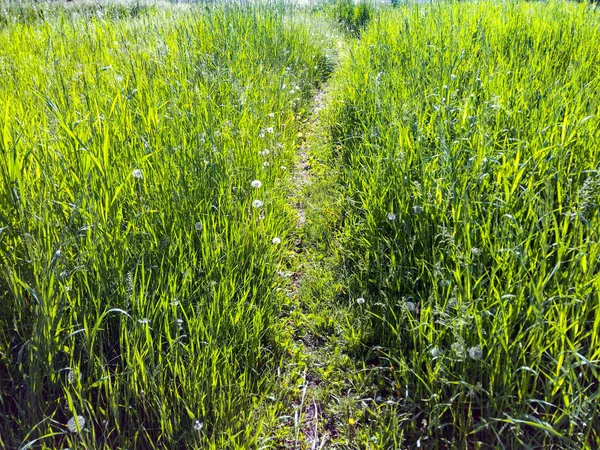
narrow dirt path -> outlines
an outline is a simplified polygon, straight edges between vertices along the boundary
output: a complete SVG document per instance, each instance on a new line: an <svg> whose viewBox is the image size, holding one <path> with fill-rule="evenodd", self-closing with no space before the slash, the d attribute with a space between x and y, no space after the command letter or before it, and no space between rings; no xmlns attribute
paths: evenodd
<svg viewBox="0 0 600 450"><path fill-rule="evenodd" d="M310 282L306 278L316 265L310 233L311 197L311 186L316 177L313 168L313 152L318 152L324 141L324 128L321 122L322 113L328 101L328 88L325 83L316 91L313 97L310 113L303 124L292 181L290 200L297 215L294 249L290 256L289 266L293 271L287 294L291 302L293 311L290 315L289 326L294 349L293 355L285 362L287 374L282 377L282 384L289 386L290 395L288 407L283 416L287 422L286 436L277 448L323 450L335 435L333 421L325 413L326 405L322 404L319 393L323 390L323 381L319 375L320 369L324 366L328 351L323 340L317 337L307 316L309 308L305 303L305 292Z"/></svg>
<svg viewBox="0 0 600 450"><path fill-rule="evenodd" d="M298 343L302 348L306 361L301 388L302 394L299 403L294 403L294 436L293 449L308 448L312 450L322 449L328 443L329 433L322 432L322 406L316 401L314 392L321 381L315 378L317 359L313 357L317 350L318 343L307 334ZM314 176L311 166L311 153L322 132L320 124L321 114L325 106L327 91L327 85L319 87L313 98L311 113L305 125L302 143L299 147L297 154L297 161L293 178L295 193L294 207L298 214L296 226L299 237L295 244L295 251L298 256L304 251L302 239L305 235L304 230L307 224L307 203L310 198L306 195ZM299 264L298 269L293 276L291 294L296 297L300 297L307 260Z"/></svg>

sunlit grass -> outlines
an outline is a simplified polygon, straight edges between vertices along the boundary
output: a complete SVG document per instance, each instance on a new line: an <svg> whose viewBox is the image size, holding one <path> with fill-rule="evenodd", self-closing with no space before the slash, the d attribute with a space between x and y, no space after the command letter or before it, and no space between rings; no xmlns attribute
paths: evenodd
<svg viewBox="0 0 600 450"><path fill-rule="evenodd" d="M285 19L279 6L159 7L105 15L88 5L79 10L48 6L35 19L7 21L0 31L0 380L0 447L14 448L31 443L49 448L251 448L263 433L262 400L271 391L279 356L273 342L279 306L276 300L276 266L281 262L295 220L283 189L293 162L297 130L296 118L328 66L322 45L311 40L307 30Z"/></svg>
<svg viewBox="0 0 600 450"><path fill-rule="evenodd" d="M335 148L330 163L339 173L339 192L347 196L339 226L346 286L357 313L371 318L365 325L363 341L387 368L380 371L379 396L395 405L393 416L366 415L364 421L380 438L381 449L400 443L435 445L533 446L594 447L599 443L598 385L600 320L600 58L596 44L600 38L600 15L590 6L564 3L487 3L414 5L381 12L362 35L336 73L329 117Z"/></svg>

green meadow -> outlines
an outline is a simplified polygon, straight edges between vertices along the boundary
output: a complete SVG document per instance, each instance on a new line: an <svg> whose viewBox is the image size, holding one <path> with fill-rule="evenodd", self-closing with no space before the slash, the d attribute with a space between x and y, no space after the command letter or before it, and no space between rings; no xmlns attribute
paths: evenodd
<svg viewBox="0 0 600 450"><path fill-rule="evenodd" d="M599 448L600 439L600 11L593 3L502 1L375 4L341 0L331 3L0 3L0 448L15 449L210 449Z"/></svg>

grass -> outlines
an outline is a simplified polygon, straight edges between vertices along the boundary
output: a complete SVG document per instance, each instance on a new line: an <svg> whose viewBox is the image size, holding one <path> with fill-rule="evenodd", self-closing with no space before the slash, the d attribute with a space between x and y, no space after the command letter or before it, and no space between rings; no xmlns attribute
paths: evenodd
<svg viewBox="0 0 600 450"><path fill-rule="evenodd" d="M597 448L600 444L598 403L600 359L600 55L600 16L594 6L561 2L445 3L380 6L342 1L302 8L282 4L6 3L0 9L0 425L1 448L311 448L378 449L401 448ZM309 153L302 184L297 170L299 146ZM325 83L322 112L313 112L312 95ZM306 226L297 227L297 203L305 209Z"/></svg>
<svg viewBox="0 0 600 450"><path fill-rule="evenodd" d="M376 378L381 385L376 393L396 406L383 420L375 407L364 419L393 430L381 449L400 441L455 447L595 447L600 441L597 405L600 316L599 292L600 120L600 60L592 45L600 36L600 15L588 6L559 3L485 3L441 4L383 11L352 48L333 78L334 92L329 118L333 149L328 163L338 172L338 192L346 198L338 220L339 270L347 299L365 298L365 304L355 304L356 314L366 316L360 337L368 360L383 367Z"/></svg>
<svg viewBox="0 0 600 450"><path fill-rule="evenodd" d="M286 253L271 241L278 236L286 246L295 221L286 198L288 172L293 165L297 123L313 87L328 69L323 48L311 41L309 33L283 18L283 9L254 6L161 7L133 17L91 16L46 6L46 18L32 24L15 21L0 33L0 136L0 294L3 298L0 319L1 447L154 448L245 448L255 446L270 412L260 412L264 397L271 391L280 351L274 341L278 314L276 267ZM67 422L78 415L85 419L84 429L69 433ZM257 190L250 186L255 178L263 183Z"/></svg>

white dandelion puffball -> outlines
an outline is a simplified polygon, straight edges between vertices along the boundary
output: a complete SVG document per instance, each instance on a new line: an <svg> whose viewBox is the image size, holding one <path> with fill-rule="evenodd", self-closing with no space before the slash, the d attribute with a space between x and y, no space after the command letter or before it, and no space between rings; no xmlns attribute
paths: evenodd
<svg viewBox="0 0 600 450"><path fill-rule="evenodd" d="M263 162L263 167L269 167L270 163L268 161L264 161L266 162Z"/></svg>
<svg viewBox="0 0 600 450"><path fill-rule="evenodd" d="M415 311L416 313L416 307L415 303L408 301L405 304L405 305L408 310L409 311L414 313Z"/></svg>
<svg viewBox="0 0 600 450"><path fill-rule="evenodd" d="M275 245L277 245L281 243L281 239L278 237L276 237L272 239L272 243Z"/></svg>
<svg viewBox="0 0 600 450"><path fill-rule="evenodd" d="M198 231L202 231L203 227L202 223L200 222L196 222L195 227L196 230Z"/></svg>
<svg viewBox="0 0 600 450"><path fill-rule="evenodd" d="M74 370L70 369L67 375L67 380L70 384L74 384L78 379L80 380L82 376L80 372L78 377Z"/></svg>
<svg viewBox="0 0 600 450"><path fill-rule="evenodd" d="M262 186L262 182L259 180L253 180L251 184L252 187L257 189L261 187Z"/></svg>
<svg viewBox="0 0 600 450"><path fill-rule="evenodd" d="M388 220L393 221L395 221L397 217L395 213L390 212L387 216Z"/></svg>
<svg viewBox="0 0 600 450"><path fill-rule="evenodd" d="M199 432L200 431L201 431L204 425L204 423L198 420L196 420L194 424L194 429Z"/></svg>
<svg viewBox="0 0 600 450"><path fill-rule="evenodd" d="M79 415L78 416L72 417L67 423L67 427L71 433L76 433L80 431L84 428L86 422L84 417Z"/></svg>
<svg viewBox="0 0 600 450"><path fill-rule="evenodd" d="M365 303L365 299L362 297L360 297L356 299L356 302L359 304L363 304Z"/></svg>
<svg viewBox="0 0 600 450"><path fill-rule="evenodd" d="M260 208L262 207L264 203L260 200L257 199L252 202L252 206L255 208Z"/></svg>
<svg viewBox="0 0 600 450"><path fill-rule="evenodd" d="M470 358L478 360L482 358L483 354L481 347L478 345L468 349L468 353Z"/></svg>
<svg viewBox="0 0 600 450"><path fill-rule="evenodd" d="M430 353L433 358L437 358L442 356L443 355L443 351L438 347L435 347L430 350Z"/></svg>
<svg viewBox="0 0 600 450"><path fill-rule="evenodd" d="M143 173L141 169L134 169L132 173L132 177L138 179L143 179Z"/></svg>

